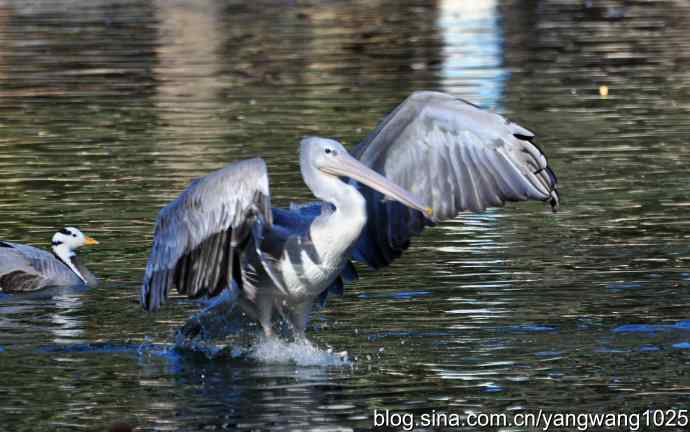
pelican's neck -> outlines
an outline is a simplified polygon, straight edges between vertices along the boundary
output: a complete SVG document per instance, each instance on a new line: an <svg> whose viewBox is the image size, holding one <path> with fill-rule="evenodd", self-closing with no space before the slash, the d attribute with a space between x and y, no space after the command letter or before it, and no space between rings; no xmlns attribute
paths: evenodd
<svg viewBox="0 0 690 432"><path fill-rule="evenodd" d="M311 227L311 237L320 255L327 261L341 263L350 256L350 252L359 237L367 221L366 206L366 200L355 187L335 177L326 174L318 173L319 180L316 185L308 184L316 197L331 204L336 208L332 211L324 211L314 222Z"/></svg>
<svg viewBox="0 0 690 432"><path fill-rule="evenodd" d="M328 202L332 203L336 208L336 212L347 218L353 219L352 222L361 222L362 224L360 231L366 221L366 200L358 190L353 186L347 183L340 181L343 184L336 194Z"/></svg>
<svg viewBox="0 0 690 432"><path fill-rule="evenodd" d="M56 257L71 269L83 282L83 283L88 285L87 281L80 271L77 268L72 259L76 255L73 250L67 247L64 243L60 243L60 244L52 246L52 250Z"/></svg>

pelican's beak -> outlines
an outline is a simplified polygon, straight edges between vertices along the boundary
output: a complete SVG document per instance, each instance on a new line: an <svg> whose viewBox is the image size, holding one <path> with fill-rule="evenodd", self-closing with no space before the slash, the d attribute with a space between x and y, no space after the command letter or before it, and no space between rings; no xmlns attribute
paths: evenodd
<svg viewBox="0 0 690 432"><path fill-rule="evenodd" d="M86 237L85 238L85 242L84 244L88 246L89 245L95 245L99 244L99 242L93 238L88 236Z"/></svg>
<svg viewBox="0 0 690 432"><path fill-rule="evenodd" d="M394 183L390 180L369 168L348 154L340 153L332 162L328 160L327 165L318 168L324 172L333 175L347 177L351 178L370 187L375 190L409 207L417 210L421 212L428 218L432 218L433 209L426 205L416 196Z"/></svg>

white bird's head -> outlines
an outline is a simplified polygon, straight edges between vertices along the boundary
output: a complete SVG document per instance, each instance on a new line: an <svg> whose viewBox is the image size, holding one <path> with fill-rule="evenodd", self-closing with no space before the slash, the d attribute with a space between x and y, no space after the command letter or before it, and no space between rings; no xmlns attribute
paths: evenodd
<svg viewBox="0 0 690 432"><path fill-rule="evenodd" d="M84 283L88 285L87 280L75 265L73 259L75 256L75 250L80 247L87 245L94 245L99 243L96 240L83 234L79 229L72 227L66 227L53 235L52 240L52 249L54 254L75 273Z"/></svg>
<svg viewBox="0 0 690 432"><path fill-rule="evenodd" d="M93 245L98 244L98 241L90 237L84 235L79 229L72 227L66 227L55 233L52 238L52 244L53 250L65 250L72 252L78 248L87 245Z"/></svg>

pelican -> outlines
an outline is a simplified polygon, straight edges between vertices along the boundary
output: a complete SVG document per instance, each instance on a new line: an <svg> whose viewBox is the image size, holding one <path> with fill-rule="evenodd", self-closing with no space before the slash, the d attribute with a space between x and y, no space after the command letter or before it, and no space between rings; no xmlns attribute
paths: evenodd
<svg viewBox="0 0 690 432"><path fill-rule="evenodd" d="M85 236L79 229L72 227L65 227L52 236L52 253L31 246L4 241L0 241L0 292L26 292L39 290L46 287L61 286L72 286L85 285L93 288L98 284L98 280L80 261L75 253L76 249L86 245L94 245L99 243L95 239Z"/></svg>
<svg viewBox="0 0 690 432"><path fill-rule="evenodd" d="M351 261L361 261L376 269L386 266L408 249L411 237L420 234L424 228L467 211L477 212L512 201L537 200L548 202L555 212L559 206L557 180L542 151L533 144L534 133L498 115L441 92L415 92L381 122L377 128L351 154L337 140L308 136L300 142L300 170L306 184L320 202L287 208L271 208L268 174L265 162L258 158L237 162L192 182L179 197L160 211L141 291L141 302L146 310L158 310L172 287L192 298L204 295L212 297L229 288L242 311L259 323L266 337L273 334L272 318L277 311L291 326L297 336L303 336L313 304L331 293L343 293L343 281L352 281L358 276Z"/></svg>

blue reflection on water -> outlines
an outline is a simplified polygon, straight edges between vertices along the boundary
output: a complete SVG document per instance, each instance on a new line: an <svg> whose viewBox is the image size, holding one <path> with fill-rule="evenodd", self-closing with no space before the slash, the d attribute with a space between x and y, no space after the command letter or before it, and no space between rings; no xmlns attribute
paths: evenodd
<svg viewBox="0 0 690 432"><path fill-rule="evenodd" d="M674 324L629 324L617 327L612 330L615 333L648 333L665 332L677 330L690 331L690 320L684 320L686 321L681 321Z"/></svg>
<svg viewBox="0 0 690 432"><path fill-rule="evenodd" d="M512 325L507 328L509 331L516 332L554 332L558 331L558 328L551 326L535 324L520 324L516 325Z"/></svg>
<svg viewBox="0 0 690 432"><path fill-rule="evenodd" d="M642 283L632 283L634 282L624 283L613 282L608 284L608 288L609 290L614 292L618 292L630 289L637 289L642 287Z"/></svg>
<svg viewBox="0 0 690 432"><path fill-rule="evenodd" d="M413 298L428 296L432 294L430 291L398 291L400 292L388 293L362 293L358 295L358 298L364 299L375 298L380 298L403 299L415 299Z"/></svg>

